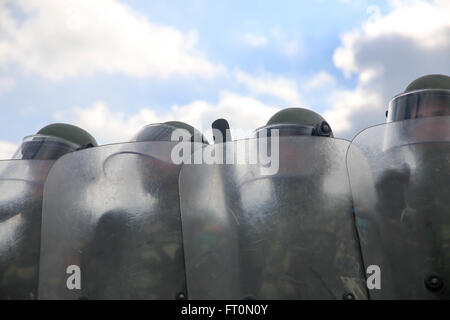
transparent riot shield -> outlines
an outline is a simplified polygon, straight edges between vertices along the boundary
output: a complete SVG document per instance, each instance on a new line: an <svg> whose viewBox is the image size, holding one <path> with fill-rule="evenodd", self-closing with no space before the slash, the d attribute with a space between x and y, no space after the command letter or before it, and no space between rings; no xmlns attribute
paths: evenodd
<svg viewBox="0 0 450 320"><path fill-rule="evenodd" d="M43 186L50 168L54 162L50 160L5 160L0 162L0 299L13 299L17 300L36 299L38 290L39 253L40 247L42 202Z"/></svg>
<svg viewBox="0 0 450 320"><path fill-rule="evenodd" d="M278 145L268 138L243 140L209 146L202 150L204 158L211 160L211 155L225 152L225 164L204 161L201 165L196 164L183 166L180 175L180 200L182 216L187 281L189 298L197 299L366 299L367 294L361 256L354 221L348 177L345 164L345 157L349 142L342 140L317 137L280 137ZM265 147L272 160L264 159Z"/></svg>
<svg viewBox="0 0 450 320"><path fill-rule="evenodd" d="M136 142L98 147L63 156L55 165L49 174L44 193L39 294L39 299L164 299L187 298L179 202L178 181L181 165L172 161L172 151L179 142Z"/></svg>
<svg viewBox="0 0 450 320"><path fill-rule="evenodd" d="M380 270L367 277L371 299L421 299L450 298L450 229L450 116L401 121L377 126L362 131L354 140L348 152L347 161L354 202L357 227L361 244L365 267L374 266Z"/></svg>

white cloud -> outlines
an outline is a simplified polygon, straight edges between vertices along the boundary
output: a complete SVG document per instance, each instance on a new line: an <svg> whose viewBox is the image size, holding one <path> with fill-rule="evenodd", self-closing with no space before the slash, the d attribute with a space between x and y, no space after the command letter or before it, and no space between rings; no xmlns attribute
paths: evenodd
<svg viewBox="0 0 450 320"><path fill-rule="evenodd" d="M269 95L281 99L289 104L298 106L302 104L295 80L290 79L280 76L276 76L266 73L260 76L254 76L235 68L234 75L237 82L238 83L242 84L248 88L252 94L259 95Z"/></svg>
<svg viewBox="0 0 450 320"><path fill-rule="evenodd" d="M269 44L283 55L288 58L294 58L299 56L302 52L303 46L302 39L298 30L293 30L295 31L287 33L279 26L275 26L265 35L258 35L251 33L244 33L241 37L245 44L254 48L267 47Z"/></svg>
<svg viewBox="0 0 450 320"><path fill-rule="evenodd" d="M172 27L156 25L140 14L117 0L79 0L75 1L65 0L23 0L13 1L7 0L0 3L0 66L12 63L18 64L24 71L39 74L47 78L56 80L74 76L93 74L97 72L112 73L121 73L129 76L142 77L200 76L208 78L224 72L224 67L210 62L196 47L198 39L195 31L185 34ZM12 12L10 6L19 6L26 14L25 21L19 21Z"/></svg>
<svg viewBox="0 0 450 320"><path fill-rule="evenodd" d="M340 68L348 78L353 74L357 74L357 86L352 90L335 90L330 99L331 108L323 114L334 124L333 128L339 135L351 138L360 130L369 126L385 122L385 111L391 98L404 90L409 83L422 75L435 73L450 74L450 2L441 0L431 1L416 0L408 1L391 1L392 5L391 11L384 16L375 10L371 10L374 14L359 28L344 34L341 38L342 42L341 46L335 50L333 59L336 67Z"/></svg>
<svg viewBox="0 0 450 320"><path fill-rule="evenodd" d="M450 38L441 32L445 28L450 27L449 11L450 7L450 2L439 1L439 5L435 4L438 2L413 1L409 1L394 1L394 10L389 14L385 16L377 16L363 27L365 36L372 39L388 34L393 34L406 37L415 41L423 46L433 48L450 43Z"/></svg>
<svg viewBox="0 0 450 320"><path fill-rule="evenodd" d="M104 102L96 102L89 108L76 108L70 112L61 112L54 115L55 121L66 122L73 122L89 132L101 141L109 142L119 142L129 140L137 131L140 128L147 124L167 121L163 117L159 117L153 113L150 109L143 109L131 116L121 112L112 112Z"/></svg>
<svg viewBox="0 0 450 320"><path fill-rule="evenodd" d="M298 32L293 32L295 33L289 34L285 33L278 25L271 30L271 35L274 40L275 44L279 47L281 51L285 56L289 58L296 57L301 53L302 45L301 37Z"/></svg>
<svg viewBox="0 0 450 320"><path fill-rule="evenodd" d="M19 147L9 142L4 141L0 141L0 160L11 159L11 158L16 150Z"/></svg>
<svg viewBox="0 0 450 320"><path fill-rule="evenodd" d="M382 16L378 13L367 22L358 30L344 34L342 38L343 46L337 49L334 56L335 65L347 73L355 72L359 72L360 68L354 60L359 47L363 42L367 43L388 36L408 39L419 45L420 47L430 49L441 48L450 44L450 38L448 32L450 25L450 2L446 1L437 1L429 2L421 0L412 0L407 1L391 1L393 5L393 9L389 14Z"/></svg>
<svg viewBox="0 0 450 320"><path fill-rule="evenodd" d="M234 139L247 137L253 131L257 128L265 125L271 116L281 109L277 107L268 105L259 100L252 97L244 96L231 92L222 92L219 97L218 101L214 104L208 103L204 101L197 101L185 106L176 106L172 108L172 115L174 119L179 119L193 124L204 131L210 131L211 123L218 118L223 118L227 119L230 125Z"/></svg>
<svg viewBox="0 0 450 320"><path fill-rule="evenodd" d="M333 104L333 108L325 111L323 114L324 118L330 123L334 132L338 134L350 131L355 128L356 124L352 122L352 116L356 113L360 114L361 116L366 115L376 106L382 106L383 102L378 94L374 92L360 88L355 89L357 90L350 90L334 91L331 96L330 100ZM365 119L366 123L371 121L370 116L369 119Z"/></svg>
<svg viewBox="0 0 450 320"><path fill-rule="evenodd" d="M251 34L249 33L245 33L243 36L243 40L249 45L253 47L262 47L268 44L268 40L266 37L258 35Z"/></svg>
<svg viewBox="0 0 450 320"><path fill-rule="evenodd" d="M128 141L141 129L146 125L153 123L158 123L175 120L182 121L194 126L205 134L211 143L212 137L210 130L211 123L218 118L224 118L229 121L234 139L246 137L255 129L266 124L267 120L280 109L267 105L257 99L230 92L222 92L216 104L200 100L182 106L174 105L167 112L157 113L150 108L144 108L135 114L127 115L121 112L112 111L105 103L98 102L87 108L77 108L69 112L60 113L55 115L55 120L76 124L91 133L102 144Z"/></svg>
<svg viewBox="0 0 450 320"><path fill-rule="evenodd" d="M346 77L350 77L351 74L359 71L354 60L355 58L354 49L354 45L358 40L362 38L361 34L358 29L355 31L349 32L342 35L341 38L342 46L336 49L333 57L334 65L342 70L346 76Z"/></svg>
<svg viewBox="0 0 450 320"><path fill-rule="evenodd" d="M321 71L313 76L312 78L307 81L305 85L307 89L311 90L312 89L317 89L321 88L334 86L336 83L334 77L327 72L325 71Z"/></svg>

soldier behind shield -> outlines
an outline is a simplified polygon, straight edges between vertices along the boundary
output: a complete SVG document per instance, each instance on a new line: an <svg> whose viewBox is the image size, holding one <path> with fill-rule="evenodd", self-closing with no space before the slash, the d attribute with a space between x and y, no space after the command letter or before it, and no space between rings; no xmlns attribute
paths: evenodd
<svg viewBox="0 0 450 320"><path fill-rule="evenodd" d="M11 160L0 162L3 169L0 176L0 299L37 299L39 257L40 257L41 222L43 185L53 162L65 154L97 145L96 140L88 133L80 128L71 125L58 123L49 125L38 131L36 135L25 137L21 145Z"/></svg>
<svg viewBox="0 0 450 320"><path fill-rule="evenodd" d="M449 120L450 112L450 77L443 75L427 75L417 79L408 86L405 91L392 99L387 112L387 122L383 144L382 159L374 160L385 164L384 173L377 179L376 188L379 199L376 210L377 214L381 219L378 227L378 241L381 245L380 260L388 269L386 273L392 272L389 276L384 297L395 298L413 297L418 298L428 298L423 294L424 290L434 294L448 296L441 279L449 276L448 272L450 265L450 221L447 214L449 205L447 192L450 181L450 170L449 166L450 150L448 142L450 138ZM438 274L437 270L447 270L445 275Z"/></svg>
<svg viewBox="0 0 450 320"><path fill-rule="evenodd" d="M251 261L241 265L241 280L249 295L259 299L366 299L366 292L361 258L352 216L350 192L345 167L345 152L349 143L335 140L330 126L321 116L310 110L298 108L289 108L279 112L272 117L265 126L255 132L258 137L264 129L269 137L274 130L279 130L280 142L280 163L278 175L245 179L239 187L244 215L239 220L242 231L240 235L242 247L247 249L241 251L241 261Z"/></svg>
<svg viewBox="0 0 450 320"><path fill-rule="evenodd" d="M84 288L83 292L89 299L166 299L185 298L187 294L184 264L178 189L178 175L180 167L173 164L170 158L172 142L172 133L176 130L193 141L207 141L198 130L184 123L172 121L161 124L154 124L144 127L129 143L122 146L120 152L116 152L106 158L103 164L104 178L109 190L104 196L114 196L118 202L109 210L101 214L85 251L82 266ZM159 151L146 149L158 146Z"/></svg>

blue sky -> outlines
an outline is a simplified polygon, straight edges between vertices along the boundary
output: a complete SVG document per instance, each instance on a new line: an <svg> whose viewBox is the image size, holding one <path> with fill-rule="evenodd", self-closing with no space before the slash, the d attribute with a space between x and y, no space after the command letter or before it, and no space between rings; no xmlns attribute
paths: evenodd
<svg viewBox="0 0 450 320"><path fill-rule="evenodd" d="M0 106L2 113L0 120L0 157L6 157L20 142L22 138L53 122L66 122L78 125L89 131L102 143L126 141L144 125L153 122L176 120L187 121L205 132L214 118L227 117L239 137L265 123L274 112L288 106L308 107L325 116L338 136L350 139L362 128L384 122L384 111L390 98L405 88L414 78L427 73L450 74L449 53L450 7L446 0L376 1L354 0L324 1L180 1L100 0L96 1L46 0L0 0ZM405 60L404 48L411 48L410 53Z"/></svg>

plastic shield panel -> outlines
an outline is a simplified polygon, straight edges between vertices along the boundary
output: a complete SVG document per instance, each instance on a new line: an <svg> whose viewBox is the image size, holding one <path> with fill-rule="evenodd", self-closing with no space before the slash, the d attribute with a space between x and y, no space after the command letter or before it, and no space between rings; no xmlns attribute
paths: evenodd
<svg viewBox="0 0 450 320"><path fill-rule="evenodd" d="M178 187L180 166L171 161L171 153L177 142L137 142L92 148L64 156L55 165L49 175L44 194L42 250L39 293L39 299L173 299L186 295L186 287Z"/></svg>
<svg viewBox="0 0 450 320"><path fill-rule="evenodd" d="M17 299L24 300L37 298L38 286L39 255L41 228L42 198L44 183L50 168L55 161L35 160L6 160L0 162L0 299Z"/></svg>
<svg viewBox="0 0 450 320"><path fill-rule="evenodd" d="M347 160L354 201L356 219L365 266L375 265L380 268L378 286L376 278L368 279L372 287L370 291L371 299L419 299L450 298L448 286L450 282L450 152L450 117L435 117L395 122L370 128L360 133L354 140L349 150Z"/></svg>
<svg viewBox="0 0 450 320"><path fill-rule="evenodd" d="M211 160L210 155L225 149L226 164L184 165L180 174L180 201L181 205L188 291L191 299L335 299L350 298L363 299L367 297L362 262L354 222L348 177L345 164L345 157L349 142L343 140L315 137L279 137L279 147L266 138L237 141L206 147L202 158ZM264 154L270 156L264 160Z"/></svg>

